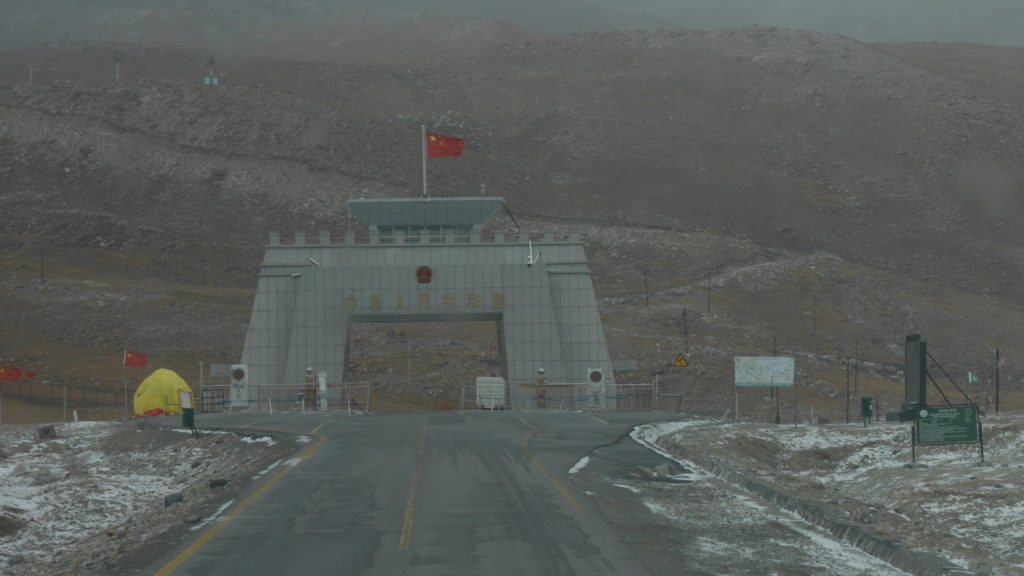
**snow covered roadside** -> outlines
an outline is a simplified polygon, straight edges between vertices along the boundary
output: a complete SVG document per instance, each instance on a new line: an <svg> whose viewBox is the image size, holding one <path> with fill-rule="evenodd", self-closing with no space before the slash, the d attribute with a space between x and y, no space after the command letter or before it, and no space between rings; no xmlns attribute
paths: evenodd
<svg viewBox="0 0 1024 576"><path fill-rule="evenodd" d="M181 531L204 522L255 478L272 470L297 444L290 438L272 438L263 434L249 436L223 432L204 432L198 439L183 429L170 429L141 421L89 422L55 425L56 439L37 440L37 426L0 426L0 573L13 575L107 573L127 556L143 547L160 545L167 531ZM165 496L181 494L181 502L165 504ZM213 487L212 480L226 481L226 485Z"/></svg>
<svg viewBox="0 0 1024 576"><path fill-rule="evenodd" d="M685 472L666 477L661 483L633 482L628 485L614 484L642 495L643 503L650 511L671 521L685 532L702 534L690 548L688 554L710 568L719 565L743 573L760 573L827 574L831 576L858 576L865 574L896 576L905 573L851 545L840 541L795 514L766 503L737 487L726 489L727 484L693 462L678 458L657 443L663 437L691 434L697 430L722 426L718 420L694 420L656 423L636 427L630 435L636 442L679 464Z"/></svg>
<svg viewBox="0 0 1024 576"><path fill-rule="evenodd" d="M974 574L1024 574L1024 447L1024 418L1017 416L985 417L985 465L979 465L980 455L978 444L917 447L917 465L912 467L908 424L838 425L815 427L774 426L761 424L667 423L636 429L634 439L666 454L664 447L678 447L684 453L705 455L748 477L775 486L778 491L819 503L833 516L903 546L947 559Z"/></svg>

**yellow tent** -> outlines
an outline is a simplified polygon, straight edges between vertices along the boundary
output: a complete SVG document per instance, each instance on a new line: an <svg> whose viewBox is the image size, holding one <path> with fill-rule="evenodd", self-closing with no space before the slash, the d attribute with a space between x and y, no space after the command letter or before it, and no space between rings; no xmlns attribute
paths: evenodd
<svg viewBox="0 0 1024 576"><path fill-rule="evenodd" d="M154 372L141 383L134 396L134 413L137 417L146 416L183 414L180 402L179 391L183 390L191 393L191 389L185 381L173 371L165 369L159 369Z"/></svg>

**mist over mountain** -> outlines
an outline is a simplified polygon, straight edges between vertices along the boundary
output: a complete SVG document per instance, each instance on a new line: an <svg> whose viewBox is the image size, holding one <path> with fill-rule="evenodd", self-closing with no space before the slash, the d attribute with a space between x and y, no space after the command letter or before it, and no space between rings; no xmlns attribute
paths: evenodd
<svg viewBox="0 0 1024 576"><path fill-rule="evenodd" d="M1024 19L1024 3L1014 0L978 0L967 2L960 0L859 0L855 2L840 0L641 0L591 0L596 5L657 17L664 27L670 25L691 29L706 29L755 25L795 28L844 35L865 42L957 42L1015 46L1024 46L1024 29L1019 25Z"/></svg>
<svg viewBox="0 0 1024 576"><path fill-rule="evenodd" d="M42 4L18 0L0 5L0 203L8 225L0 233L0 357L18 358L43 378L94 383L122 380L104 372L126 348L161 354L187 368L199 360L234 363L245 336L255 281L268 232L342 232L350 225L344 200L363 197L410 198L421 188L420 127L467 139L462 159L429 165L430 188L438 196L504 196L517 222L501 219L494 226L512 234L582 231L613 356L638 361L637 381L657 374L656 348L690 350L691 376L715 400L715 386L731 379L733 355L775 351L801 355L807 382L829 382L852 349L874 364L879 382L898 383L904 335L923 331L933 352L960 375L1002 349L1004 381L1022 382L1024 355L1018 340L1024 321L1024 170L1024 82L1020 48L930 43L866 43L846 36L774 26L753 14L754 3L687 3L691 16L663 4L521 1L514 12L500 2L341 2L58 0ZM795 1L775 4L778 15L856 21L864 5L802 13ZM392 364L406 366L408 347L381 362L357 359L359 381L374 381ZM959 20L938 4L916 16L938 22L988 22L985 9ZM744 18L745 26L707 31L671 29L675 17L693 29L742 23L724 17ZM458 378L435 370L437 381L467 381L479 367L472 362ZM209 57L216 57L219 86L203 85ZM899 21L895 3L880 21Z"/></svg>
<svg viewBox="0 0 1024 576"><path fill-rule="evenodd" d="M294 0L285 3L266 0L248 2L246 11L240 15L233 4L203 0L134 1L130 0L49 0L43 5L33 0L11 0L0 5L0 48L10 48L34 43L86 39L146 39L132 32L156 21L175 21L192 26L194 34L183 37L211 41L255 24L284 25L343 17L352 20L383 14L408 14L434 17L502 21L532 34L555 35L620 29L709 29L756 25L792 28L845 35L863 42L955 42L1024 47L1024 3L1014 0L862 0L854 3L841 0L573 0L521 0L515 3L498 0Z"/></svg>

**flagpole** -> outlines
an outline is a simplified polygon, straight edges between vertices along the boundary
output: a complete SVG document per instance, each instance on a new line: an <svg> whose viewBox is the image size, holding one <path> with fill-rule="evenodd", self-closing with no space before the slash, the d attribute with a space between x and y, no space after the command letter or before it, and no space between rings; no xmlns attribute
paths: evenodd
<svg viewBox="0 0 1024 576"><path fill-rule="evenodd" d="M127 419L128 415L128 402L127 395L126 372L126 359L127 351L126 348L123 355L122 370L123 381L124 401L124 418Z"/></svg>
<svg viewBox="0 0 1024 576"><path fill-rule="evenodd" d="M423 197L428 199L429 197L427 191L427 146L425 125L421 125L422 162L423 186Z"/></svg>

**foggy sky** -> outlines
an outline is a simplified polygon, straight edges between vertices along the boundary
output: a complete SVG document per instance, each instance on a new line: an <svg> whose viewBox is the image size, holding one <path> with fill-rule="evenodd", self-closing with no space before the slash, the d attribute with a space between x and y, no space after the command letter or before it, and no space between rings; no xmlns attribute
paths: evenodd
<svg viewBox="0 0 1024 576"><path fill-rule="evenodd" d="M595 3L624 10L630 9L661 17L682 27L702 29L724 27L758 25L798 28L845 35L866 42L966 42L997 45L1024 46L1024 1L1018 0L591 0Z"/></svg>
<svg viewBox="0 0 1024 576"><path fill-rule="evenodd" d="M3 0L0 4L0 50L43 42L91 39L130 38L133 22L152 23L154 14L177 14L214 27L243 27L248 24L288 21L318 20L386 11L505 21L535 34L561 34L613 29L659 28L707 29L756 25L796 28L841 34L866 42L961 42L1024 47L1024 0L515 0L277 0Z"/></svg>

